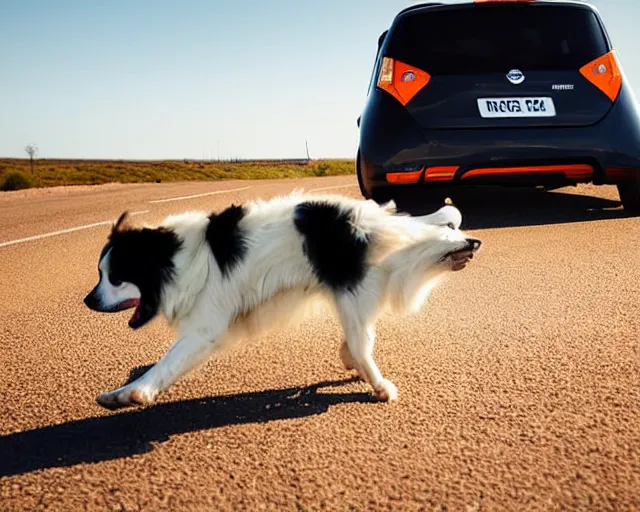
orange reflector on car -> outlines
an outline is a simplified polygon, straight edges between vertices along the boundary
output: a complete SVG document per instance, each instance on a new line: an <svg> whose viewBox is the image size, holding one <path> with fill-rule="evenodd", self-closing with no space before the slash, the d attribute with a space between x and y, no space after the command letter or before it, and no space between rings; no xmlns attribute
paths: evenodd
<svg viewBox="0 0 640 512"><path fill-rule="evenodd" d="M603 92L613 101L617 98L622 84L622 79L615 51L611 51L587 64L580 69L580 73L589 81Z"/></svg>
<svg viewBox="0 0 640 512"><path fill-rule="evenodd" d="M428 167L425 172L425 181L435 182L436 181L445 181L452 180L456 172L460 168L457 166L438 166L436 167Z"/></svg>
<svg viewBox="0 0 640 512"><path fill-rule="evenodd" d="M620 167L610 166L606 168L606 177L610 179L617 180L623 180L631 178L636 175L640 175L640 170L636 168L624 167Z"/></svg>
<svg viewBox="0 0 640 512"><path fill-rule="evenodd" d="M585 164L575 164L571 165L561 165L539 166L495 168L482 168L470 170L463 175L463 179L480 176L490 176L510 174L552 173L564 173L568 179L576 181L587 181L591 179L593 175L593 167Z"/></svg>
<svg viewBox="0 0 640 512"><path fill-rule="evenodd" d="M417 171L405 172L387 173L386 178L387 182L395 184L413 184L418 182L422 174L422 170Z"/></svg>
<svg viewBox="0 0 640 512"><path fill-rule="evenodd" d="M419 69L388 57L383 57L381 70L377 82L377 86L393 96L404 106L425 86L427 85L431 78L429 74Z"/></svg>

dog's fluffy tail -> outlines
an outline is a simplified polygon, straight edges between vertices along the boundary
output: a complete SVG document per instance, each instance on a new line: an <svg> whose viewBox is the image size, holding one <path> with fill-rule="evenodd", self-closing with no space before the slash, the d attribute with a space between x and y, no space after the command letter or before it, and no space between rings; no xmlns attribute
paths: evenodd
<svg viewBox="0 0 640 512"><path fill-rule="evenodd" d="M394 313L414 313L419 310L431 291L445 275L447 267L441 263L442 255L447 252L443 245L449 243L439 238L434 230L442 227L461 228L462 216L459 210L452 204L448 203L434 213L416 217L396 217L392 232L386 234L389 238L389 246L396 244L395 248L389 251L379 263L381 269L387 280L387 302ZM451 250L455 248L453 242Z"/></svg>
<svg viewBox="0 0 640 512"><path fill-rule="evenodd" d="M407 246L391 254L380 263L380 267L387 280L386 291L388 295L387 302L392 312L398 314L409 314L418 312L431 291L438 283L446 272L446 266L441 263L442 253L442 247L437 244L432 244L427 241L420 241Z"/></svg>

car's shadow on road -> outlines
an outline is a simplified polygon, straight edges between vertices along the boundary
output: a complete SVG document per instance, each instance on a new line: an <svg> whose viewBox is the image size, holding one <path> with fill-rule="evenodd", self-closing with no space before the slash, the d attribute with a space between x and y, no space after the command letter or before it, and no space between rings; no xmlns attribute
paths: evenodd
<svg viewBox="0 0 640 512"><path fill-rule="evenodd" d="M620 201L571 193L571 188L554 191L546 191L530 188L458 187L460 188L434 188L427 192L419 190L399 193L395 198L399 210L415 215L423 215L434 211L442 206L446 197L450 198L463 214L463 229L470 230L504 227L513 227L570 223L630 217L622 208Z"/></svg>
<svg viewBox="0 0 640 512"><path fill-rule="evenodd" d="M336 404L374 402L373 396L364 392L317 392L321 388L336 388L356 381L357 377L343 380L320 382L310 386L220 396L158 404L144 408L124 410L113 415L83 419L0 436L0 478L55 467L67 467L82 463L93 463L121 458L152 451L155 443L162 443L173 435L239 424L268 422L275 420L299 418L323 413Z"/></svg>

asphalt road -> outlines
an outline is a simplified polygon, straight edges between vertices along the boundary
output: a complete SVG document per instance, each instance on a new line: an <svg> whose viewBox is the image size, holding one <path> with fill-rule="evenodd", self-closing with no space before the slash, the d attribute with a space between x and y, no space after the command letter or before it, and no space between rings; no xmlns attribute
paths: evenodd
<svg viewBox="0 0 640 512"><path fill-rule="evenodd" d="M97 258L111 223L124 208L137 213L139 221L152 222L184 209L221 209L229 203L284 193L298 186L357 195L352 176L298 181L117 185L0 194L0 510L368 510L482 511L577 510L640 510L640 272L639 268L640 219L625 216L613 187L565 189L557 192L483 191L450 194L465 216L463 227L484 241L483 249L464 271L452 274L433 294L422 314L406 319L384 317L379 326L375 357L384 374L399 387L398 403L373 403L364 384L349 379L337 355L341 333L335 318L319 317L216 358L174 386L152 407L110 413L95 404L95 396L124 382L133 373L158 360L174 339L162 319L136 333L127 328L128 313L109 315L90 312L81 301L95 283ZM445 193L431 202L407 197L400 206L416 212L440 206Z"/></svg>

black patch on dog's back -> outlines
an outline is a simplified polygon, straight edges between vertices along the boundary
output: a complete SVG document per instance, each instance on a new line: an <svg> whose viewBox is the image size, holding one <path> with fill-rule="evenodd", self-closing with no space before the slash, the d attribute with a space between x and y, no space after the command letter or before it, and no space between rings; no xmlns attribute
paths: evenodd
<svg viewBox="0 0 640 512"><path fill-rule="evenodd" d="M335 205L327 202L315 201L306 201L296 206L294 213L294 224L304 238L303 249L312 266L318 280L336 290L352 290L360 283L366 272L366 255L369 241L355 235L351 222L352 215L342 211Z"/></svg>
<svg viewBox="0 0 640 512"><path fill-rule="evenodd" d="M226 276L232 271L235 266L241 262L245 255L247 250L247 243L245 235L239 226L239 222L243 219L246 213L242 206L233 205L218 214L214 213L209 216L209 224L207 228L206 235L207 240L218 265L223 275Z"/></svg>

